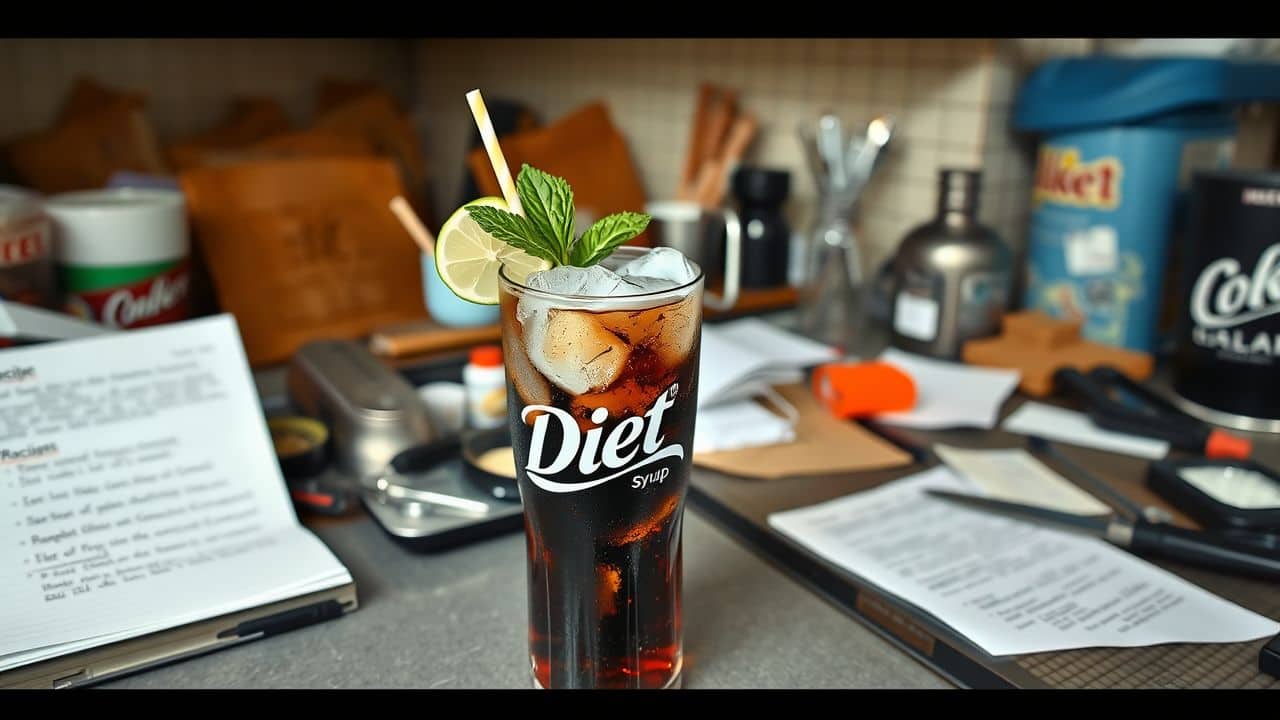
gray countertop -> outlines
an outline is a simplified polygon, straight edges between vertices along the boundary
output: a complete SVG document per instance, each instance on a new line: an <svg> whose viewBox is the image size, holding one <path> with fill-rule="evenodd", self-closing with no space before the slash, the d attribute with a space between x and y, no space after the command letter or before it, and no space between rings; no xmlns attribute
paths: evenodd
<svg viewBox="0 0 1280 720"><path fill-rule="evenodd" d="M315 529L354 575L362 607L345 617L105 683L103 687L140 688L530 688L527 637L525 564L523 535L517 532L435 554L413 554L390 541L368 518ZM688 510L685 525L685 688L949 688L946 681L797 584L736 542L693 510Z"/></svg>

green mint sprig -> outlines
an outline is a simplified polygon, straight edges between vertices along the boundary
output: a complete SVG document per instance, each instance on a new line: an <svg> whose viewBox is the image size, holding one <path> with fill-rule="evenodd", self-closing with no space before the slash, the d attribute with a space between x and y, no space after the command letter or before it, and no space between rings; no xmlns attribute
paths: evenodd
<svg viewBox="0 0 1280 720"><path fill-rule="evenodd" d="M524 212L523 216L489 206L473 206L468 208L469 215L483 229L494 237L530 254L547 260L556 265L591 266L609 256L617 247L642 233L651 219L649 215L632 212L622 212L609 215L597 221L575 240L573 191L567 181L524 164L516 180L516 189Z"/></svg>

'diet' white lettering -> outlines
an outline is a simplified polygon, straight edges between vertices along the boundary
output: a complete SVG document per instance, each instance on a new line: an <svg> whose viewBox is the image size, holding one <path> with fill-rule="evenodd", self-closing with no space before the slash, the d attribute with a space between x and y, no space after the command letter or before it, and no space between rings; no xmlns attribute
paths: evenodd
<svg viewBox="0 0 1280 720"><path fill-rule="evenodd" d="M536 486L549 492L568 493L592 488L667 458L684 458L684 448L679 444L663 446L665 439L660 432L663 414L674 405L679 385L673 384L659 396L643 417L631 417L620 423L601 441L602 427L591 428L584 436L573 416L563 409L545 405L527 405L520 414L523 422L533 413L542 413L534 421L526 470L530 481ZM562 483L548 478L570 468L576 460L581 475L589 475L602 467L613 472L603 476L572 483ZM549 462L543 457L546 452L546 437L553 418L558 423L563 436L562 445ZM607 410L598 407L592 414L591 421L600 426L607 417ZM643 434L643 443L635 447Z"/></svg>

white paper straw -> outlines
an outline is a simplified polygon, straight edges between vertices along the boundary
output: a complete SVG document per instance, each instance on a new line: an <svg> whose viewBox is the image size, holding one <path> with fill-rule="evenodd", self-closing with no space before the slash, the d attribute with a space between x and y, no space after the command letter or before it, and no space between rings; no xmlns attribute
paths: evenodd
<svg viewBox="0 0 1280 720"><path fill-rule="evenodd" d="M479 89L475 89L465 94L471 109L502 192L510 211L516 214L523 215L522 209L513 179L511 175Z"/></svg>
<svg viewBox="0 0 1280 720"><path fill-rule="evenodd" d="M397 196L390 201L390 208L413 239L426 254L434 256L434 238L431 233L422 223L408 202L401 196Z"/></svg>

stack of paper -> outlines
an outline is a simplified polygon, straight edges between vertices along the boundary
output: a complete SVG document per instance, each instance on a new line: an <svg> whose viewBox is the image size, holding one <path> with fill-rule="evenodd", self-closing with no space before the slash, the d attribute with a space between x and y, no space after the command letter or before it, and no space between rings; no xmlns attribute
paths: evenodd
<svg viewBox="0 0 1280 720"><path fill-rule="evenodd" d="M783 330L757 318L745 318L727 323L703 325L700 355L698 409L694 446L695 452L708 452L789 442L794 440L794 417L783 417L767 410L751 398L770 397L776 407L786 408L788 404L772 391L772 386L801 382L804 368L838 359L839 353L830 347Z"/></svg>

